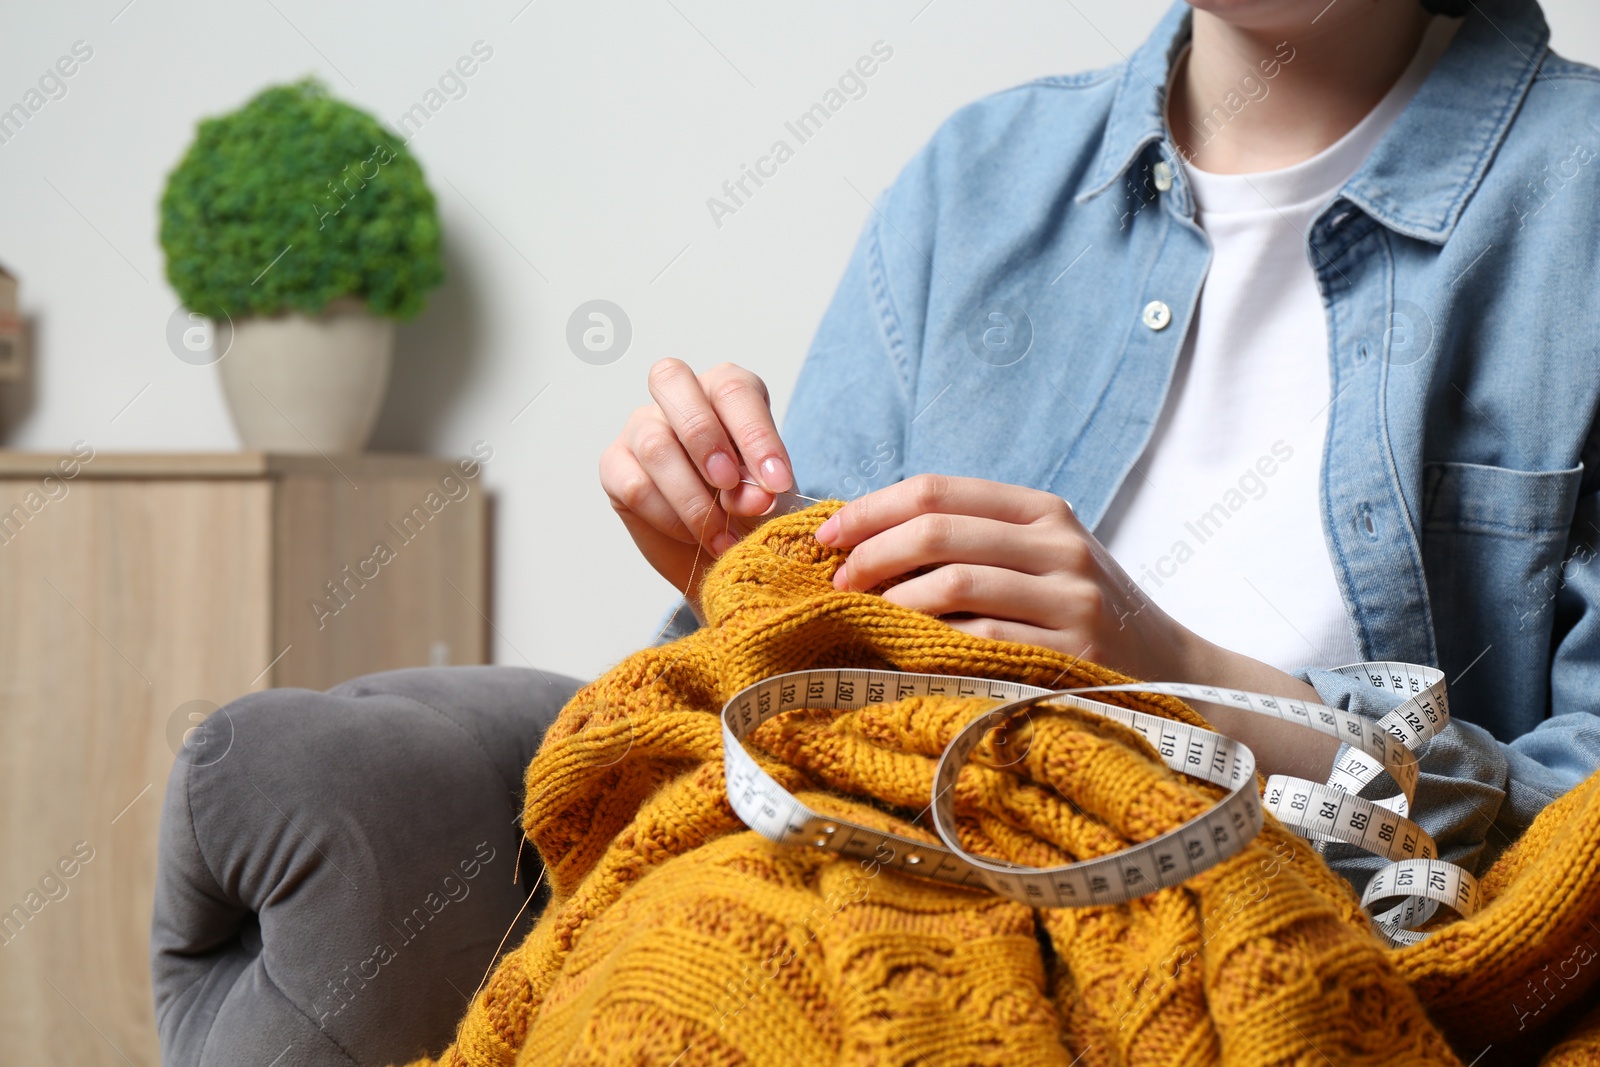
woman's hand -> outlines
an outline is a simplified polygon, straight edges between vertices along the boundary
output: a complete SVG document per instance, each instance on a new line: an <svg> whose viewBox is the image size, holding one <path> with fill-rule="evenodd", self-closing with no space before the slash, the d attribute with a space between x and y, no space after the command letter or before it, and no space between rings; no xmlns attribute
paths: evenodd
<svg viewBox="0 0 1600 1067"><path fill-rule="evenodd" d="M634 409L618 438L603 452L599 466L602 487L645 558L670 582L685 593L698 617L700 581L712 560L748 530L738 518L760 515L773 505L773 494L793 487L791 465L772 416L767 388L758 375L726 362L698 376L681 360L669 358L656 362L649 370L648 386L655 403ZM761 485L741 482L741 466Z"/></svg>
<svg viewBox="0 0 1600 1067"><path fill-rule="evenodd" d="M1079 521L1066 501L1044 491L975 478L922 474L863 496L845 506L818 529L817 539L828 546L852 550L833 580L837 588L862 590L922 566L937 565L937 570L902 581L885 592L884 599L940 617L967 633L1049 647L1145 679L1176 679L1183 671L1195 636L1155 606Z"/></svg>
<svg viewBox="0 0 1600 1067"><path fill-rule="evenodd" d="M898 583L882 594L892 602L944 618L951 626L976 635L1043 646L1105 665L1143 681L1182 681L1269 692L1315 702L1319 697L1309 685L1264 663L1208 642L1170 617L1146 597L1061 498L1039 490L974 478L922 474L863 496L845 505L816 531L819 542L851 552L833 579L837 588L863 590L926 565L936 568ZM1326 779L1338 742L1252 713L1205 703L1200 709L1218 729L1251 745L1264 772Z"/></svg>

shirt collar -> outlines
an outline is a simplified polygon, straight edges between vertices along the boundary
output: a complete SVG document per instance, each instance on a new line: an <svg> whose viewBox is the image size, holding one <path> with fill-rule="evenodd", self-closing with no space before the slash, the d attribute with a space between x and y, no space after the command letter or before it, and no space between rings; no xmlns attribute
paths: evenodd
<svg viewBox="0 0 1600 1067"><path fill-rule="evenodd" d="M1473 4L1456 35L1408 105L1340 194L1395 232L1437 244L1448 238L1503 139L1548 47L1549 29L1538 6L1533 0L1482 0ZM1082 203L1104 192L1132 169L1151 142L1163 145L1163 153L1175 160L1164 118L1165 89L1171 64L1189 38L1191 8L1181 0L1167 12L1146 41L1123 66L1100 147L1076 202Z"/></svg>

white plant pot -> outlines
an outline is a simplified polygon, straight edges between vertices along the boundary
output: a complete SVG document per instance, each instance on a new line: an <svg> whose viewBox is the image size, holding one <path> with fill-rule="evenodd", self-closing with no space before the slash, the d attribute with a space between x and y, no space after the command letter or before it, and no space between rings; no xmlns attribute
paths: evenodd
<svg viewBox="0 0 1600 1067"><path fill-rule="evenodd" d="M334 301L316 317L293 312L270 317L242 318L234 323L232 343L218 365L225 394L237 430L246 448L282 452L348 453L363 450L374 428L387 386L393 350L394 321L371 314L360 301L348 298Z"/></svg>

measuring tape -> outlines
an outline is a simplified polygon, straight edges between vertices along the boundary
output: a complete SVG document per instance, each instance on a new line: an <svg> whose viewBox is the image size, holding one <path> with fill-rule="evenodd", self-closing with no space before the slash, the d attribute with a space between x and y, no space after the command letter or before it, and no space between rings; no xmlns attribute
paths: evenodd
<svg viewBox="0 0 1600 1067"><path fill-rule="evenodd" d="M1033 907L1116 905L1178 884L1238 853L1259 833L1268 810L1288 829L1321 845L1337 840L1394 861L1374 874L1361 899L1375 926L1392 944L1412 944L1427 936L1415 930L1443 905L1466 917L1479 907L1479 885L1468 871L1437 858L1437 845L1409 816L1418 778L1416 750L1449 723L1444 677L1437 669L1398 662L1369 662L1334 668L1334 672L1404 699L1379 721L1314 703L1244 691L1178 683L1143 683L1051 690L1004 680L864 669L814 669L776 675L744 688L727 701L722 712L726 790L731 805L744 824L771 841L872 859L891 870L963 886L979 886ZM961 770L985 736L1041 704L1073 707L1113 720L1140 732L1170 768L1230 790L1208 811L1154 838L1112 854L1052 868L1035 868L970 854L960 847L955 830L954 787ZM966 724L937 760L930 808L939 846L813 812L767 774L744 746L744 739L763 722L786 711L809 709L853 710L887 701L927 697L981 697L998 702ZM1268 777L1263 795L1255 791L1256 758L1246 745L1211 730L1086 698L1083 693L1154 693L1236 707L1312 729L1345 742L1326 784L1278 774ZM1385 772L1400 790L1384 800L1368 800L1355 794Z"/></svg>

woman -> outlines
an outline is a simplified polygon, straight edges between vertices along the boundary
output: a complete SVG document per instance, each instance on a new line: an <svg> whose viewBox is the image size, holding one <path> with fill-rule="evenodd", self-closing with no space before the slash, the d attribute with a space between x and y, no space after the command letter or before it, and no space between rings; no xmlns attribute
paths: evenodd
<svg viewBox="0 0 1600 1067"><path fill-rule="evenodd" d="M780 435L758 377L730 363L699 373L671 358L651 367L651 397L601 459L601 482L642 552L698 612L695 578L781 490L854 499L817 532L823 543L852 550L836 582L860 590L926 565L884 595L971 633L1050 646L1150 680L1184 680L1290 695L1378 715L1388 709L1326 667L1373 658L1439 665L1449 679L1453 725L1424 748L1415 813L1450 861L1482 868L1551 800L1600 766L1600 569L1590 566L1600 529L1595 463L1600 239L1600 72L1554 56L1536 3L1482 0L1442 13L1405 0L1304 5L1300 0L1201 0L1176 6L1125 64L1086 74L1045 79L980 100L951 117L876 205L806 361ZM1253 745L1265 772L1326 779L1336 745L1305 732L1213 706L1213 723ZM1375 861L1333 846L1328 854L1358 885Z"/></svg>

